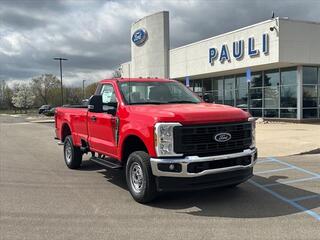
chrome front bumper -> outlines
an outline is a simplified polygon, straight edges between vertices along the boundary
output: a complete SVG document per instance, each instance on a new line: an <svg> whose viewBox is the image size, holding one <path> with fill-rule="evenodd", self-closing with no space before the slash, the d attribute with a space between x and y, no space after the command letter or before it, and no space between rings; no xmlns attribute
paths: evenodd
<svg viewBox="0 0 320 240"><path fill-rule="evenodd" d="M257 150L256 148L252 149L247 149L242 152L230 154L213 156L204 157L192 156L188 156L181 158L152 158L150 159L152 171L153 175L160 177L197 177L212 174L237 170L250 168L253 167L256 162L256 158ZM243 157L247 156L251 156L251 163L245 166L241 165L237 165L229 167L210 169L204 170L200 172L196 173L192 173L188 172L188 163L203 162L213 161ZM181 164L181 171L179 172L163 171L159 170L158 165L162 163L167 164Z"/></svg>

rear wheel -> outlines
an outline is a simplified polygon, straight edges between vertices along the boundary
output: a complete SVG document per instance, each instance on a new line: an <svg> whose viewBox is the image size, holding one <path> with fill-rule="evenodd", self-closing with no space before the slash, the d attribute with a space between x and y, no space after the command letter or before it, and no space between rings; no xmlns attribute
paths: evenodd
<svg viewBox="0 0 320 240"><path fill-rule="evenodd" d="M153 176L150 164L150 159L149 155L145 152L141 151L137 151L130 154L127 162L126 169L126 179L129 190L132 196L137 202L142 203L146 203L151 201L155 198L157 194L155 181L155 177Z"/></svg>
<svg viewBox="0 0 320 240"><path fill-rule="evenodd" d="M82 153L80 149L80 147L74 146L73 143L71 135L70 135L66 137L64 143L64 159L66 164L68 168L73 169L75 169L79 168L82 162Z"/></svg>

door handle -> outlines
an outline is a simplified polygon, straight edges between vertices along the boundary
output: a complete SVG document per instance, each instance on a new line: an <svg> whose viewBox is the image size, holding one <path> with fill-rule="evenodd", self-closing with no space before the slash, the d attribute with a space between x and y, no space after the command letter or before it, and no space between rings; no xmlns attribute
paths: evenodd
<svg viewBox="0 0 320 240"><path fill-rule="evenodd" d="M91 119L91 121L96 121L97 120L96 116L92 116Z"/></svg>

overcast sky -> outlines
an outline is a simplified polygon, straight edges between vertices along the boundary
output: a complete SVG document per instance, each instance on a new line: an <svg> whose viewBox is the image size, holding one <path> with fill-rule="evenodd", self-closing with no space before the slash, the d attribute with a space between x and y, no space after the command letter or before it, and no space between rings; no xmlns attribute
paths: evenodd
<svg viewBox="0 0 320 240"><path fill-rule="evenodd" d="M274 1L260 0L204 0L190 1L186 0L154 1L149 0L139 1L123 1L81 0L77 1L39 0L0 0L0 80L17 81L24 81L45 73L59 74L58 62L52 61L53 57L64 57L70 60L64 63L64 77L66 84L81 85L83 79L94 81L109 77L112 71L122 63L130 60L130 27L133 22L149 14L167 9L170 13L171 48L183 45L265 20L271 17L271 12L275 11L276 16L287 17L294 19L308 20L320 22L320 0L278 0Z"/></svg>

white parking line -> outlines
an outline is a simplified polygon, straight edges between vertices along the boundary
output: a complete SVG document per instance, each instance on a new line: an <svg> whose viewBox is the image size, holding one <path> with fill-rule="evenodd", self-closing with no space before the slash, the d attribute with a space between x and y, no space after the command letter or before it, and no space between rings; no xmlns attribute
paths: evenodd
<svg viewBox="0 0 320 240"><path fill-rule="evenodd" d="M16 123L0 123L0 125L6 126L7 125L27 125L32 123L29 122L20 122Z"/></svg>
<svg viewBox="0 0 320 240"><path fill-rule="evenodd" d="M311 177L309 178L296 179L292 180L284 181L274 183L262 185L265 187L269 187L274 186L281 184L285 184L294 183L313 180L317 180L319 179L320 181L320 177Z"/></svg>
<svg viewBox="0 0 320 240"><path fill-rule="evenodd" d="M259 160L255 163L257 164L264 163L272 162L276 162L275 161L271 159L266 159L268 160Z"/></svg>
<svg viewBox="0 0 320 240"><path fill-rule="evenodd" d="M260 174L269 173L281 171L292 169L294 168L291 167L285 167L287 168L282 168L269 170L257 172L254 173L256 174Z"/></svg>

